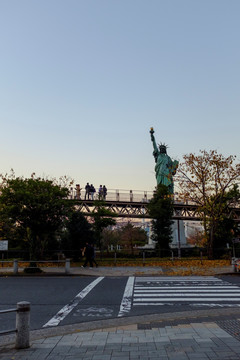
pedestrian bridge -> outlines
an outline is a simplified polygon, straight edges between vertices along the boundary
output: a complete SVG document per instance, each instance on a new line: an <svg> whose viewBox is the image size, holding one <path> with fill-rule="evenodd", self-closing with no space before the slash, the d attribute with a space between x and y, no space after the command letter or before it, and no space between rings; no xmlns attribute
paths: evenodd
<svg viewBox="0 0 240 360"><path fill-rule="evenodd" d="M150 218L147 207L148 203L153 196L153 191L127 190L108 190L105 200L95 192L93 197L90 195L85 196L85 191L80 192L72 188L70 192L69 198L75 202L79 210L85 214L90 216L97 211L97 205L96 200L104 200L104 204L105 208L113 212L117 217L136 218ZM188 202L182 203L175 194L174 201L174 212L173 219L175 220L200 221L200 214L198 210L198 206L196 204ZM240 223L240 208L231 208L231 214L236 221Z"/></svg>

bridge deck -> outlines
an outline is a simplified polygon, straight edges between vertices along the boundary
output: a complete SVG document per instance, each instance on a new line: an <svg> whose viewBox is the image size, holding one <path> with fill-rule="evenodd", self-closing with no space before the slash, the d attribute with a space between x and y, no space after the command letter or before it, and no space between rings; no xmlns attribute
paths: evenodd
<svg viewBox="0 0 240 360"><path fill-rule="evenodd" d="M109 190L104 200L106 208L110 210L119 217L138 218L150 218L147 207L148 203L153 196L153 191L123 190ZM76 204L80 211L89 216L98 210L97 209L96 200L99 200L99 196L96 192L93 197L90 195L86 197L85 191L78 192L72 188L69 199L72 199ZM181 203L175 195L174 204L174 212L173 219L177 220L200 221L200 215L197 205L192 203ZM236 221L240 222L240 208L231 208L231 214Z"/></svg>
<svg viewBox="0 0 240 360"><path fill-rule="evenodd" d="M104 206L115 214L119 217L140 218L150 218L147 207L148 202L112 201L106 199ZM174 212L173 219L177 220L200 221L200 217L197 205L190 204L186 204L174 203ZM95 200L85 200L78 199L74 200L80 211L87 215L90 215L97 211L97 206ZM236 221L240 222L240 208L235 208L231 210L233 216Z"/></svg>

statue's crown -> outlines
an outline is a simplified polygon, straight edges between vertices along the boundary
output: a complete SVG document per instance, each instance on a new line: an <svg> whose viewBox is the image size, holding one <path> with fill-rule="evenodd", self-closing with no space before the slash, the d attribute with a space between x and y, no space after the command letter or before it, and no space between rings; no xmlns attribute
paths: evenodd
<svg viewBox="0 0 240 360"><path fill-rule="evenodd" d="M166 153L167 147L167 145L165 144L161 144L163 143L159 144L160 153Z"/></svg>

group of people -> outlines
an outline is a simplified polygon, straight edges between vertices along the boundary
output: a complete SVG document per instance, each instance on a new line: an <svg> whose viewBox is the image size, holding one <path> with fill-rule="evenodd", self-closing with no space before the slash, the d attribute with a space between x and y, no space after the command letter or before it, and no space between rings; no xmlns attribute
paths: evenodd
<svg viewBox="0 0 240 360"><path fill-rule="evenodd" d="M91 198L92 201L94 199L94 195L96 191L94 186L93 185L92 183L91 186L88 182L85 187L85 200Z"/></svg>
<svg viewBox="0 0 240 360"><path fill-rule="evenodd" d="M85 187L85 200L91 198L92 201L94 199L94 195L96 191L92 183L91 186L88 182ZM107 193L107 189L105 185L100 185L99 189L98 190L98 196L99 200L105 200L106 198Z"/></svg>
<svg viewBox="0 0 240 360"><path fill-rule="evenodd" d="M101 184L98 191L99 199L104 199L105 201L107 193L107 189L105 185L102 186Z"/></svg>
<svg viewBox="0 0 240 360"><path fill-rule="evenodd" d="M84 199L87 200L94 200L94 195L96 192L96 190L93 184L89 184L88 181L85 187L85 195ZM107 189L105 185L100 185L99 189L98 190L98 199L101 200L105 200L106 198L107 193ZM76 191L75 198L79 200L81 200L81 191L82 189L78 183L76 186Z"/></svg>
<svg viewBox="0 0 240 360"><path fill-rule="evenodd" d="M86 267L88 264L89 262L90 268L93 268L93 265L94 263L97 268L99 266L95 260L95 251L94 244L90 244L87 242L86 241L86 245L82 251L82 256L85 256L85 261L82 267Z"/></svg>

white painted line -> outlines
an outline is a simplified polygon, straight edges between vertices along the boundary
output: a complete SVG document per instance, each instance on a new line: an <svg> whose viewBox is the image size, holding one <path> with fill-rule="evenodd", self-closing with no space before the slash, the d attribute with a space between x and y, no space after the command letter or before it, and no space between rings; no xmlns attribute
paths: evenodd
<svg viewBox="0 0 240 360"><path fill-rule="evenodd" d="M170 289L200 289L198 288L202 289L206 288L207 289L240 289L239 286L230 286L232 285L224 286L213 286L201 285L201 284L198 286L186 286L182 287L178 286L135 286L135 290L147 289L151 290L158 289L166 289L167 292Z"/></svg>
<svg viewBox="0 0 240 360"><path fill-rule="evenodd" d="M206 297L207 299L207 294L195 293L192 292L191 294L179 293L174 293L170 295L173 297L184 297L188 296L199 297ZM215 296L230 297L239 297L239 294L230 294L226 293L226 294L221 293L221 295L219 294L212 294L209 296ZM142 297L153 297L155 294L136 294L136 296L134 296L134 299L141 296ZM157 294L156 293L156 297L160 298L165 299L165 296L169 294Z"/></svg>
<svg viewBox="0 0 240 360"><path fill-rule="evenodd" d="M185 288L172 290L173 289L167 289L167 288L164 290L157 290L159 289L151 290L134 290L134 294L145 293L156 293L154 294L161 293L183 293L181 292L188 293L225 293L223 292L229 293L239 293L240 291L240 289L236 290L237 289L214 289L216 290L210 289L203 289L199 290L195 289L189 290L185 290ZM232 294L231 294L231 296L235 296Z"/></svg>
<svg viewBox="0 0 240 360"><path fill-rule="evenodd" d="M136 282L150 282L148 281L155 282L160 282L164 281L171 282L177 282L175 281L182 282L196 282L200 281L207 282L223 282L223 280L211 276L207 277L201 276L187 277L183 277L185 276L181 277L139 277L136 278Z"/></svg>
<svg viewBox="0 0 240 360"><path fill-rule="evenodd" d="M65 306L51 319L44 325L42 326L44 327L57 326L79 303L98 283L104 279L104 277L99 277L92 282L78 294L76 296L70 303Z"/></svg>
<svg viewBox="0 0 240 360"><path fill-rule="evenodd" d="M118 312L118 317L124 316L125 315L131 310L131 306L133 291L135 277L129 277L127 282L122 300L120 307L119 314Z"/></svg>
<svg viewBox="0 0 240 360"><path fill-rule="evenodd" d="M230 304L222 303L224 304L210 303L199 303L195 304L191 304L191 306L195 306L200 307L198 306L215 307L240 307L240 305L238 304ZM133 303L134 306L169 306L176 306L176 304L170 303L161 303L157 302L151 303L148 302L144 303Z"/></svg>
<svg viewBox="0 0 240 360"><path fill-rule="evenodd" d="M172 302L181 301L179 302L185 301L183 302L190 301L199 301L199 296L198 294L198 298L193 298L189 297L189 298L184 297L174 298L170 297L168 298L151 298L147 299L143 298L138 299L134 298L133 306L134 304L135 306L138 302L141 303L148 301L151 302L156 302L161 301L168 302L166 301ZM200 300L205 301L229 301L229 299L224 298L210 297L208 298L206 297ZM240 301L240 298L234 298L233 301ZM146 303L147 305L150 303ZM143 305L142 303L141 305Z"/></svg>
<svg viewBox="0 0 240 360"><path fill-rule="evenodd" d="M210 303L211 304L207 303L199 303L195 304L191 304L192 307L199 306L217 307L240 307L240 304L232 303L233 304L222 303L224 304L212 303L214 304ZM176 304L171 304L174 305Z"/></svg>

